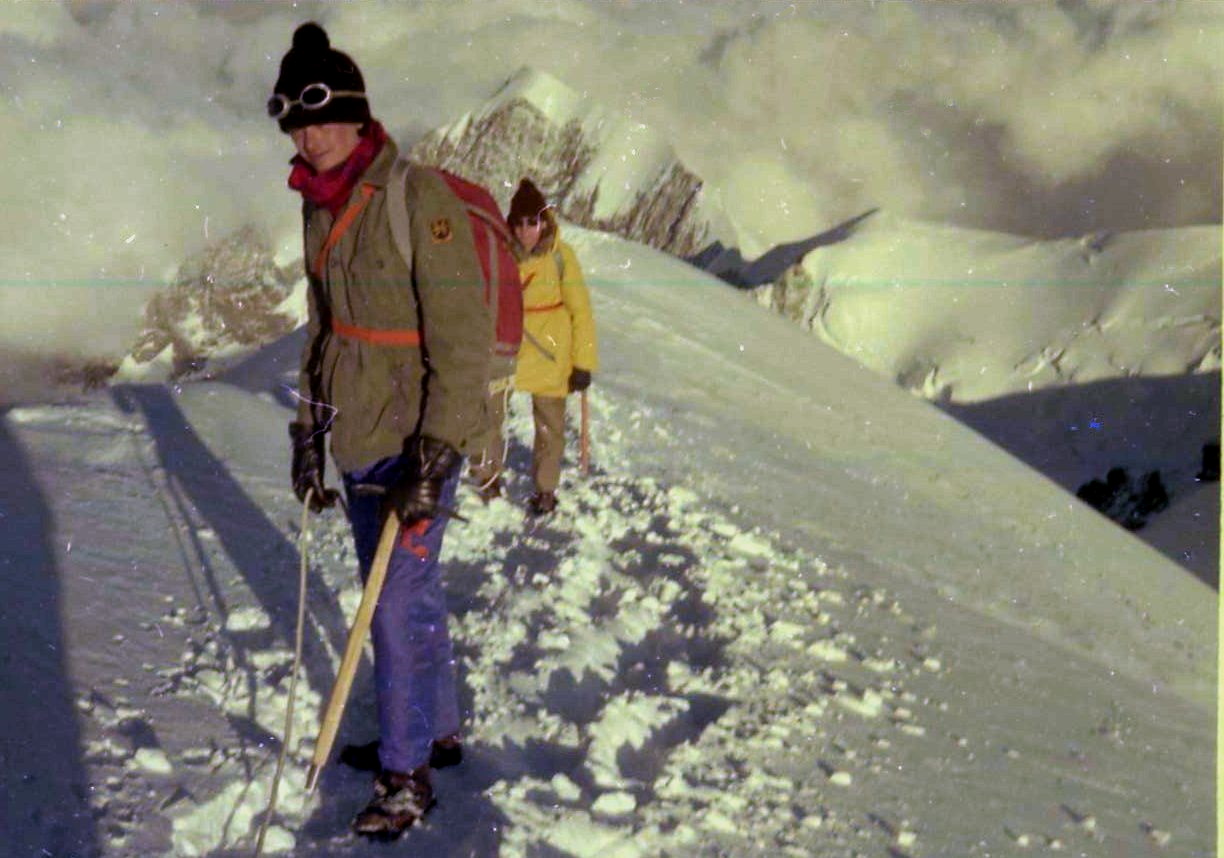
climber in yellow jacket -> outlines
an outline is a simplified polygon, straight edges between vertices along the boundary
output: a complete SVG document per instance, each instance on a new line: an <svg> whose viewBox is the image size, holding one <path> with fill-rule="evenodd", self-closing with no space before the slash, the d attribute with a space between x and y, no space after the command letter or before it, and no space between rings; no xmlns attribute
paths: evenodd
<svg viewBox="0 0 1224 858"><path fill-rule="evenodd" d="M546 514L554 509L564 450L565 410L567 394L586 390L598 365L596 333L589 296L574 249L562 241L554 212L538 188L528 179L523 179L512 199L507 221L514 234L524 301L524 332L514 380L515 390L532 394L534 425L532 472L535 490L528 508L535 514ZM494 414L493 419L499 426L503 415Z"/></svg>

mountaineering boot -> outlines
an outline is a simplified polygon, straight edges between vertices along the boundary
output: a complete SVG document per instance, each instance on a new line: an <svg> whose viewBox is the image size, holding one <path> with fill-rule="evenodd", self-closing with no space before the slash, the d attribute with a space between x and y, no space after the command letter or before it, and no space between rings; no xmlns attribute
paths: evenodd
<svg viewBox="0 0 1224 858"><path fill-rule="evenodd" d="M359 771L377 772L381 770L381 764L378 756L380 745L379 739L368 743L360 745L354 744L348 744L343 747L338 758L340 763Z"/></svg>
<svg viewBox="0 0 1224 858"><path fill-rule="evenodd" d="M463 758L463 749L461 740L458 734L453 734L434 741L432 745L429 766L434 769L440 769L459 765Z"/></svg>
<svg viewBox="0 0 1224 858"><path fill-rule="evenodd" d="M376 740L362 745L349 744L344 747L339 756L339 761L355 770L377 772L381 770L379 755L380 742ZM458 734L454 734L434 740L431 750L429 765L432 769L440 769L455 766L462 762L463 754L462 742Z"/></svg>
<svg viewBox="0 0 1224 858"><path fill-rule="evenodd" d="M551 513L556 509L557 502L555 493L550 491L541 491L535 493L530 499L528 508L530 513L535 516L543 516Z"/></svg>
<svg viewBox="0 0 1224 858"><path fill-rule="evenodd" d="M352 828L355 834L381 840L394 840L424 816L435 805L429 767L422 766L409 773L384 771L375 778L374 796L368 805L353 819Z"/></svg>

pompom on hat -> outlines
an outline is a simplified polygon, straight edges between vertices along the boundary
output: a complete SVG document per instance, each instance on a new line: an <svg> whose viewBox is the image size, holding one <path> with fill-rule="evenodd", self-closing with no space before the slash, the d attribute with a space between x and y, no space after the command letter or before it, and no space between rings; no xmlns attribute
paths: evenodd
<svg viewBox="0 0 1224 858"><path fill-rule="evenodd" d="M273 105L289 103L290 109L278 119L281 130L286 132L309 125L343 122L364 124L372 119L362 73L349 56L332 48L326 31L315 22L308 22L298 27L293 36L292 46L282 59L280 70L269 105L269 114L276 115ZM322 106L309 109L301 103L303 92L313 84L322 84L334 94ZM327 95L317 90L310 93L312 103ZM342 96L334 93L351 93Z"/></svg>

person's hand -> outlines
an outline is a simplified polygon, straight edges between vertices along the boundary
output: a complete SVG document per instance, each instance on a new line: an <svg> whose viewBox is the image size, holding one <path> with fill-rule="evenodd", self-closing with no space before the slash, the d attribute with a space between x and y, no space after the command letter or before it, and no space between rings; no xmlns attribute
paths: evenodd
<svg viewBox="0 0 1224 858"><path fill-rule="evenodd" d="M289 424L289 432L292 443L291 477L294 494L300 502L305 502L308 490L313 489L310 508L313 513L334 505L339 496L336 490L327 488L324 483L325 467L325 434L297 422Z"/></svg>
<svg viewBox="0 0 1224 858"><path fill-rule="evenodd" d="M592 379L592 375L588 370L576 368L572 370L568 383L568 388L570 392L579 392L584 391L590 386Z"/></svg>
<svg viewBox="0 0 1224 858"><path fill-rule="evenodd" d="M441 511L439 506L443 483L460 461L460 454L449 444L428 436L423 436L418 439L412 439L405 446L411 464L405 476L389 488L385 501L403 525L410 525L420 520L437 518Z"/></svg>

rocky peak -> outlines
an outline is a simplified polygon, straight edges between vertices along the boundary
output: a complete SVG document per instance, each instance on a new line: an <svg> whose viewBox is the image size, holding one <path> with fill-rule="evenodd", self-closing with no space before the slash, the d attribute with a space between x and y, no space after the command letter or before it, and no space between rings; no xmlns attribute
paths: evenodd
<svg viewBox="0 0 1224 858"><path fill-rule="evenodd" d="M521 177L531 177L563 217L585 227L612 232L682 257L708 245L724 221L721 209L712 203L701 179L680 162L671 146L648 127L607 110L547 74L525 67L510 78L482 107L423 137L409 152L414 160L446 169L487 186L505 210Z"/></svg>
<svg viewBox="0 0 1224 858"><path fill-rule="evenodd" d="M281 307L292 291L296 275L296 266L291 270L276 266L268 237L256 227L247 225L217 240L183 262L172 285L152 297L145 308L143 328L120 368L120 377L143 377L151 373L175 378L201 370L211 357L229 350L264 344L290 331L301 322L294 313Z"/></svg>

